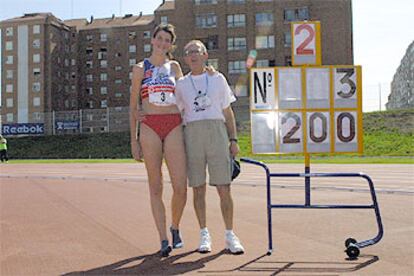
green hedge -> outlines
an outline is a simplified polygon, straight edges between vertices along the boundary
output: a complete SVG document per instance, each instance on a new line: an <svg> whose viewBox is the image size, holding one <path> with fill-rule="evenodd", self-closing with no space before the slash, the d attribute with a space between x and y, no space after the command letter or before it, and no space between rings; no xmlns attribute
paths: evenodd
<svg viewBox="0 0 414 276"><path fill-rule="evenodd" d="M25 137L17 138L8 138L9 155L11 159L73 159L96 158L131 158L130 149L129 133L123 132L121 133L109 133L78 135ZM414 156L414 110L403 110L401 111L392 111L364 113L364 156ZM250 156L250 134L245 130L250 128L245 122L240 138L241 156Z"/></svg>

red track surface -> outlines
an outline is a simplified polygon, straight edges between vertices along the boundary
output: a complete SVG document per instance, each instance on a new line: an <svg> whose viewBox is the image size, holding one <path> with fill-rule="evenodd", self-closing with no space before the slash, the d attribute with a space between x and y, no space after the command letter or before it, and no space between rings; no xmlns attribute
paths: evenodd
<svg viewBox="0 0 414 276"><path fill-rule="evenodd" d="M377 229L373 210L289 210L273 209L273 227L274 251L271 256L264 256L267 250L267 227L264 173L260 168L243 164L242 173L232 187L235 204L235 230L246 248L245 255L233 256L224 251L224 232L217 194L214 188L208 188L208 223L213 241L213 252L203 255L194 251L198 244L198 228L192 205L192 195L190 190L181 228L185 244L184 249L174 250L170 257L161 259L156 252L160 247L149 205L145 170L142 164L0 164L1 275L76 275L80 274L109 275L176 275L185 273L199 275L414 275L414 165L312 165L312 172L365 172L374 179L385 231L384 237L378 244L362 249L360 259L353 261L346 260L343 243L346 238L354 236L358 241L375 237ZM312 180L312 204L372 204L366 183L361 180L337 179ZM273 203L287 203L304 204L303 179L281 179L273 182ZM303 165L270 165L272 172L303 172ZM165 169L165 199L168 210L171 188Z"/></svg>

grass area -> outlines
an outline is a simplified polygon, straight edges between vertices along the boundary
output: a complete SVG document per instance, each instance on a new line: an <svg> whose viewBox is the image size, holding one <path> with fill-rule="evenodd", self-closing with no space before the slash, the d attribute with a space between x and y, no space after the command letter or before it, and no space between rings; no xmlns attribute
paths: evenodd
<svg viewBox="0 0 414 276"><path fill-rule="evenodd" d="M124 132L120 133L106 133L82 135L47 136L8 138L10 163L30 162L39 163L104 163L111 162L122 163L135 162L131 159L129 143L129 133ZM414 164L414 110L374 112L364 114L364 156L352 155L312 155L311 163L405 163ZM251 155L250 136L249 131L243 130L239 136L239 143L241 150L240 156L247 157L271 163L303 163L303 157L299 155L268 156L264 155ZM242 129L249 129L246 123Z"/></svg>

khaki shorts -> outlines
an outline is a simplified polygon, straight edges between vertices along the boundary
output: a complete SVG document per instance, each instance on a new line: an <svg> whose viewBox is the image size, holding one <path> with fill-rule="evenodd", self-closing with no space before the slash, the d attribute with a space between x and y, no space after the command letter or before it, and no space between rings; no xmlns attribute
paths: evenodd
<svg viewBox="0 0 414 276"><path fill-rule="evenodd" d="M184 129L186 153L187 155L187 162L189 185L191 187L198 187L204 185L206 182L206 167L208 168L209 178L209 185L229 185L231 182L231 163L227 130L223 121L221 120L201 120L188 123Z"/></svg>

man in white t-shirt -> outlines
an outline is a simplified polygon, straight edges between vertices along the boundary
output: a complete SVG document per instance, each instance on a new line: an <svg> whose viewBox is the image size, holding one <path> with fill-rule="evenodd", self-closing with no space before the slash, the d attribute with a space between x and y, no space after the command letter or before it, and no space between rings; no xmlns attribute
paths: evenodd
<svg viewBox="0 0 414 276"><path fill-rule="evenodd" d="M189 186L193 188L194 198L194 207L200 227L200 245L197 251L204 253L211 251L211 238L207 228L206 219L206 171L208 167L210 185L215 186L219 194L222 214L226 229L225 233L226 247L234 254L244 254L244 249L239 240L233 231L233 202L230 188L232 172L232 160L239 152L239 147L237 143L237 134L234 115L230 104L236 100L224 76L220 73L210 75L205 70L205 63L208 58L207 49L201 41L193 40L184 47L185 61L191 69L190 73L177 81L175 93L177 104L182 113L185 126L184 130L187 160Z"/></svg>

